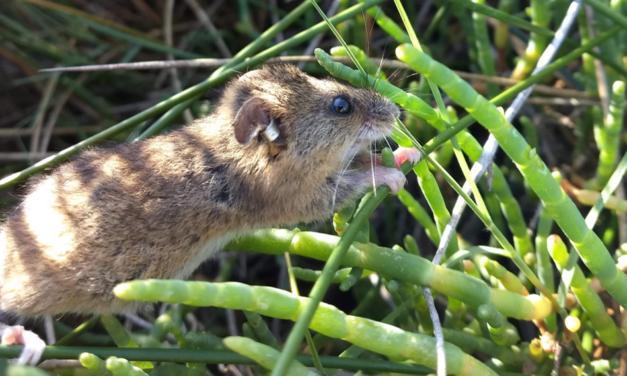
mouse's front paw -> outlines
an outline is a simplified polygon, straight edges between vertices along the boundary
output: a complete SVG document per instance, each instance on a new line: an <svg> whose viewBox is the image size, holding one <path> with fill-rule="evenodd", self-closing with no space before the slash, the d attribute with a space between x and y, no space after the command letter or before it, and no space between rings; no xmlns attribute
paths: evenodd
<svg viewBox="0 0 627 376"><path fill-rule="evenodd" d="M399 167L401 165L406 161L409 161L413 165L417 164L421 159L422 156L419 150L413 147L409 148L403 147L398 147L393 153L395 157L395 167Z"/></svg>
<svg viewBox="0 0 627 376"><path fill-rule="evenodd" d="M390 194L397 194L403 187L406 181L405 175L399 170L391 168L381 168L376 170L375 174L375 178L377 185L387 185L390 189Z"/></svg>
<svg viewBox="0 0 627 376"><path fill-rule="evenodd" d="M2 345L23 345L24 347L16 363L23 365L26 364L32 365L36 365L39 361L45 349L46 345L44 341L36 334L30 331L26 330L21 326L11 326L5 328L2 333Z"/></svg>

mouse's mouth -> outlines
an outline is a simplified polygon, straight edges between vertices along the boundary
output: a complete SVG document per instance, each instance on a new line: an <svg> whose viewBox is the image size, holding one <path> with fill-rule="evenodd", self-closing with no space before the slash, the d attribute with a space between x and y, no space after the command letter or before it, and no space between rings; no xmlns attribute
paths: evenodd
<svg viewBox="0 0 627 376"><path fill-rule="evenodd" d="M367 121L360 127L357 133L357 138L358 142L363 143L367 143L384 139L392 135L393 127L393 123L386 123L376 122Z"/></svg>
<svg viewBox="0 0 627 376"><path fill-rule="evenodd" d="M381 100L375 101L367 106L367 114L364 122L359 128L357 133L358 139L362 142L368 142L380 140L390 136L394 128L396 118L400 115L400 111L396 105L387 99L381 98Z"/></svg>
<svg viewBox="0 0 627 376"><path fill-rule="evenodd" d="M368 170L382 165L381 156L377 151L377 145L371 140L364 139L361 143L355 145L348 153L350 160L348 167L349 170ZM380 140L381 138L375 139Z"/></svg>
<svg viewBox="0 0 627 376"><path fill-rule="evenodd" d="M381 156L376 153L377 146L382 147L390 144L383 141L391 136L394 129L396 119L400 114L398 107L387 99L383 99L382 101L376 102L368 107L366 119L364 123L360 126L355 135L355 141L352 147L347 152L347 156L353 158L348 168L357 169L370 168L381 165Z"/></svg>

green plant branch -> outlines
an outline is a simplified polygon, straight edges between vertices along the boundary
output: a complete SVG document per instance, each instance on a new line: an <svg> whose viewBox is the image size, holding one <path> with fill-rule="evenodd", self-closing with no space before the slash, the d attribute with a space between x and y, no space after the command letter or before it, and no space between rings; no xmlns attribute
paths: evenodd
<svg viewBox="0 0 627 376"><path fill-rule="evenodd" d="M113 356L124 358L131 361L144 361L157 360L161 362L221 364L238 364L249 365L256 364L253 360L230 351L212 350L195 350L170 348L156 349L123 349L107 347L78 347L48 346L42 355L42 359L77 359L84 352L91 353L101 358L106 358ZM427 374L433 371L429 368L421 366L412 366L389 361L379 360L341 358L330 356L320 356L321 362L325 368L337 368L349 370L361 370L373 372L393 372L405 374ZM24 346L8 346L0 345L0 358L16 358L21 352ZM313 359L309 356L302 355L295 358L308 367L313 367Z"/></svg>

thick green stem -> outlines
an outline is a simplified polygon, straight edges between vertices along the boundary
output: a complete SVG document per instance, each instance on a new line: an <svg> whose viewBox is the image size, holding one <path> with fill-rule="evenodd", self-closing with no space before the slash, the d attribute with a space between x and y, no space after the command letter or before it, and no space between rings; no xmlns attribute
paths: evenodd
<svg viewBox="0 0 627 376"><path fill-rule="evenodd" d="M627 337L623 331L618 328L610 315L606 312L604 303L596 292L592 289L579 266L575 266L570 285L571 290L575 296L602 341L608 346L618 348L627 345ZM568 252L565 245L557 235L552 235L548 241L548 251L555 262L560 272L564 272L568 261Z"/></svg>
<svg viewBox="0 0 627 376"><path fill-rule="evenodd" d="M549 301L536 295L527 297L504 290L491 288L484 282L462 272L433 264L424 258L409 253L369 244L353 243L341 261L342 265L374 271L391 278L421 286L429 286L434 290L461 301L475 308L483 304L491 304L505 316L528 320L547 317L551 310ZM255 251L259 253L276 254L289 253L325 261L340 242L340 237L311 232L296 232L285 230L261 230L240 238L228 245L226 249Z"/></svg>
<svg viewBox="0 0 627 376"><path fill-rule="evenodd" d="M547 46L549 41L546 36L532 32L528 44L525 54L518 62L512 74L512 78L520 80L527 76L534 68L540 56ZM531 4L530 6L532 23L537 26L544 28L547 28L551 20L550 3L544 0L531 0Z"/></svg>
<svg viewBox="0 0 627 376"><path fill-rule="evenodd" d="M113 292L120 298L128 300L177 302L197 306L213 306L231 309L244 309L268 316L290 320L300 320L310 299L287 293L283 290L262 286L251 286L234 282L221 283L191 282L172 280L148 280L130 282L117 285ZM385 355L393 359L406 359L431 368L436 368L435 339L426 335L407 332L393 326L368 319L347 315L331 305L318 303L309 323L312 329L330 337L343 339L365 349ZM453 374L462 376L479 375L497 375L493 371L452 344L445 344L447 368ZM274 369L278 369L280 358Z"/></svg>
<svg viewBox="0 0 627 376"><path fill-rule="evenodd" d="M536 266L537 273L540 280L546 287L549 292L554 293L555 291L555 286L553 268L547 246L547 239L551 232L554 222L548 210L543 206L540 212L536 237L536 257L537 261ZM557 332L557 323L555 313L545 319L547 329L553 333Z"/></svg>
<svg viewBox="0 0 627 376"><path fill-rule="evenodd" d="M597 187L602 187L606 185L612 174L617 163L620 143L620 137L624 127L623 123L625 106L625 84L621 81L615 81L612 88L612 92L608 116L605 122L605 130L603 133L602 142L599 146L600 152L598 165L595 178Z"/></svg>

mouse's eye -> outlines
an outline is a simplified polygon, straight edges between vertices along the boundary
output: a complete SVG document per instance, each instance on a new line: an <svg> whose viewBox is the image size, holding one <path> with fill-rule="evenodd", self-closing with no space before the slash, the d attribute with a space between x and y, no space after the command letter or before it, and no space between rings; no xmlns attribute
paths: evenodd
<svg viewBox="0 0 627 376"><path fill-rule="evenodd" d="M332 110L335 114L342 115L347 115L351 113L352 111L352 107L347 97L341 96L337 96L339 97L334 98L332 104Z"/></svg>

